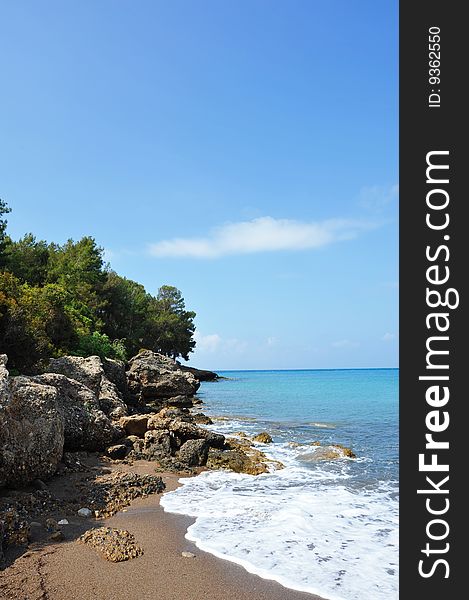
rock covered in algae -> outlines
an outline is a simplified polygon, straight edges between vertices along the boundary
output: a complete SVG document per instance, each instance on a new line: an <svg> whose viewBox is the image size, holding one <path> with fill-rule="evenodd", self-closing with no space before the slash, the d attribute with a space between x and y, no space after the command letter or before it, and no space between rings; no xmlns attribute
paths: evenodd
<svg viewBox="0 0 469 600"><path fill-rule="evenodd" d="M247 455L242 449L235 449L233 450L227 450L223 451L219 450L210 450L207 462L207 467L211 469L228 469L238 473L244 473L253 475L257 475L268 472L268 469L265 463L260 462L260 456L255 458Z"/></svg>
<svg viewBox="0 0 469 600"><path fill-rule="evenodd" d="M272 443L272 438L269 433L265 432L261 432L252 438L254 440L252 441L263 443L265 444Z"/></svg>
<svg viewBox="0 0 469 600"><path fill-rule="evenodd" d="M128 531L109 527L92 528L79 537L79 542L89 545L93 548L106 560L113 562L121 562L133 559L143 554L143 550L137 543L133 534Z"/></svg>

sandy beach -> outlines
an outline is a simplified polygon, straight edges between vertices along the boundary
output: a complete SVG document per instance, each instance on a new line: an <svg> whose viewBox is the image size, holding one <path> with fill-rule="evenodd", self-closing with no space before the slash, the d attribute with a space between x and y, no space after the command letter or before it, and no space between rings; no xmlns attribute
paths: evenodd
<svg viewBox="0 0 469 600"><path fill-rule="evenodd" d="M165 513L160 504L160 493L137 499L128 507L108 519L97 521L67 516L70 524L62 527L65 540L55 544L40 538L34 541L23 554L10 555L7 568L0 573L0 596L6 600L253 600L321 600L316 596L287 589L276 583L248 573L240 566L217 558L200 550L183 536L192 521L186 517ZM126 562L114 563L106 561L93 549L76 541L78 536L87 529L103 525L130 531L144 550L144 555ZM154 464L139 460L132 465L114 465L112 469L154 474ZM167 492L175 488L180 475L162 472ZM51 481L50 487L67 489L62 477ZM184 551L193 553L195 557L182 557ZM73 486L69 480L68 493L73 493Z"/></svg>

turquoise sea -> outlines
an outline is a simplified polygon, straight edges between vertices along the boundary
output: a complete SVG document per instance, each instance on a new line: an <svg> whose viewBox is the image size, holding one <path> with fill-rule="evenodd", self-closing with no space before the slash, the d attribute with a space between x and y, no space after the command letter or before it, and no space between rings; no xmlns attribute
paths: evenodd
<svg viewBox="0 0 469 600"><path fill-rule="evenodd" d="M224 417L209 427L227 435L241 431L252 434L267 430L273 438L273 444L257 446L271 458L281 461L286 468L256 477L225 472L207 472L197 477L183 479L179 489L164 496L162 502L165 510L192 516L196 519L186 535L202 549L244 566L247 570L291 588L314 593L331 600L389 600L398 598L398 370L394 369L357 370L226 371L218 373L227 379L202 384L198 396L204 401L203 412L213 417ZM319 442L323 445L338 443L352 448L358 459L317 460L317 447L310 442Z"/></svg>

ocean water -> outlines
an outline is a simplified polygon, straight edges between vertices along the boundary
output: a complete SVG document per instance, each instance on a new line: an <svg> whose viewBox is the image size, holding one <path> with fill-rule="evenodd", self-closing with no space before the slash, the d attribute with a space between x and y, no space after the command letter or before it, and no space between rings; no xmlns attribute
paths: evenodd
<svg viewBox="0 0 469 600"><path fill-rule="evenodd" d="M189 527L186 537L203 550L241 565L248 571L279 582L286 587L316 594L330 600L393 600L398 598L398 371L393 369L376 370L233 371L219 373L229 379L202 384L198 395L204 401L203 412L213 417L224 417L209 427L228 435L241 431L252 434L267 430L273 437L273 444L256 444L270 458L281 461L286 467L256 477L223 471L205 472L195 478L184 478L180 488L163 496L162 503L165 510L195 517L195 523ZM324 445L338 443L352 448L358 459L317 460L317 447L310 444L317 441Z"/></svg>

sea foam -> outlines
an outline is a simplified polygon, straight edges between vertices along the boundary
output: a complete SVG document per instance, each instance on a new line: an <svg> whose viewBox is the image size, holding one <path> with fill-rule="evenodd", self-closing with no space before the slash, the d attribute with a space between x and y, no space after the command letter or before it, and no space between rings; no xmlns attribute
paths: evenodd
<svg viewBox="0 0 469 600"><path fill-rule="evenodd" d="M161 503L166 511L195 517L195 523L189 527L186 537L203 550L241 565L248 571L267 579L272 579L289 588L312 593L331 600L395 600L398 596L398 505L396 497L396 486L388 482L359 486L352 475L350 459L340 459L310 466L300 462L306 448L293 448L286 443L275 443L261 448L272 458L283 462L286 468L255 477L223 471L205 472L196 477L181 479L182 487L163 496Z"/></svg>

